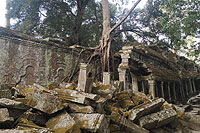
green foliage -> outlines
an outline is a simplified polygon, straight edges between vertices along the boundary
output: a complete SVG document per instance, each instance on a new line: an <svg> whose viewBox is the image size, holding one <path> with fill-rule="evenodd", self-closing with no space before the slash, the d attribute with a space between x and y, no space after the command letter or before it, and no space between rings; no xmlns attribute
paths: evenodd
<svg viewBox="0 0 200 133"><path fill-rule="evenodd" d="M185 39L189 36L194 36L194 37L199 34L200 34L200 1L198 0L165 0L161 6L160 7L160 11L161 9L163 13L162 16L162 21L160 22L162 27L162 31L164 32L166 36L170 38L172 44L179 47L185 45Z"/></svg>
<svg viewBox="0 0 200 133"><path fill-rule="evenodd" d="M70 45L77 44L87 46L94 46L98 45L102 35L102 9L100 0L29 0L11 0L7 5L8 12L6 17L13 19L16 23L10 28L32 35L38 36L43 38L48 37L52 37L61 38L66 41ZM190 44L191 48L187 48L189 43L187 39L188 37L199 38L200 34L200 0L148 0L148 1L144 9L135 9L133 12L121 26L116 29L112 37L113 49L118 50L124 44L129 41L140 41L146 45L151 44L160 45L164 45L176 50L180 50L185 49L187 55L193 57L198 61L200 57L200 44L194 41ZM108 2L115 2L115 4L110 4L111 27L115 24L129 11L118 4L130 4L130 2L126 0L111 0Z"/></svg>
<svg viewBox="0 0 200 133"><path fill-rule="evenodd" d="M33 35L45 38L46 37L52 37L61 38L67 42L70 45L76 44L88 46L89 45L96 45L99 39L99 34L101 31L100 19L98 18L103 15L101 15L101 8L100 3L96 3L92 0L65 0L67 1L61 0L11 0L7 5L8 12L6 16L12 19L16 22L11 28L27 34Z"/></svg>
<svg viewBox="0 0 200 133"><path fill-rule="evenodd" d="M8 14L7 12L7 17L15 21L15 24L12 25L11 28L24 33L35 36L44 38L49 37L60 38L66 41L68 45L78 44L79 45L90 46L94 46L98 45L102 34L102 10L101 3L94 0L10 0L7 4ZM111 25L114 25L118 19L117 18L117 9L115 5L111 4L110 5ZM119 40L120 36L115 40Z"/></svg>

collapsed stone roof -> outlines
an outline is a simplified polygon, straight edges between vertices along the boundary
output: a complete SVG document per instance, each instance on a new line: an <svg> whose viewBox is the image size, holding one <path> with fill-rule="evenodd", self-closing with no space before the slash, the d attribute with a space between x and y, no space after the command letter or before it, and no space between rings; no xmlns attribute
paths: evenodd
<svg viewBox="0 0 200 133"><path fill-rule="evenodd" d="M127 54L127 52L130 56L129 61L129 68L132 73L137 75L140 76L145 76L158 79L172 80L176 80L192 78L198 78L200 75L198 68L196 64L190 60L189 60L184 57L179 56L171 51L166 47L150 46L145 46L137 42L132 42L122 48L119 53L122 54Z"/></svg>

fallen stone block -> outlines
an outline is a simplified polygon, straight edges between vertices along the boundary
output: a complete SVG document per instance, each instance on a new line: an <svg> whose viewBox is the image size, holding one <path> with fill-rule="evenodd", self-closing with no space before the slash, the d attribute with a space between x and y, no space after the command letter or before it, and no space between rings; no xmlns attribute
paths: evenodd
<svg viewBox="0 0 200 133"><path fill-rule="evenodd" d="M26 110L18 109L12 108L8 108L9 113L10 117L13 117L14 119L15 120L19 118Z"/></svg>
<svg viewBox="0 0 200 133"><path fill-rule="evenodd" d="M110 132L120 132L120 126L116 124L110 124L109 128L110 130Z"/></svg>
<svg viewBox="0 0 200 133"><path fill-rule="evenodd" d="M112 98L113 92L117 89L112 85L104 85L101 83L96 83L95 82L94 87L92 90L93 93L98 94L102 96L106 96L111 95Z"/></svg>
<svg viewBox="0 0 200 133"><path fill-rule="evenodd" d="M97 100L101 99L99 98L101 97L95 94L92 94L83 92L75 91L77 90L63 89L58 89L54 90L56 91L59 97L65 100L74 102L84 104L85 102L85 100L86 98L97 101Z"/></svg>
<svg viewBox="0 0 200 133"><path fill-rule="evenodd" d="M199 132L200 130L200 115L195 115L189 112L185 113L182 117L179 117L180 122L186 127L188 127L188 128Z"/></svg>
<svg viewBox="0 0 200 133"><path fill-rule="evenodd" d="M74 90L77 88L77 84L73 83L67 83L63 82L59 84L59 88L63 89L67 89Z"/></svg>
<svg viewBox="0 0 200 133"><path fill-rule="evenodd" d="M126 132L133 133L149 133L149 131L135 124L129 120L127 119L123 116L116 112L112 112L111 116L110 117L111 120L117 124L118 124L122 127L124 127L124 129Z"/></svg>
<svg viewBox="0 0 200 133"><path fill-rule="evenodd" d="M11 98L14 94L14 90L11 89L13 88L9 85L7 84L4 84L0 85L0 98Z"/></svg>
<svg viewBox="0 0 200 133"><path fill-rule="evenodd" d="M0 108L0 128L8 128L14 120L14 118L12 117L10 117L9 113L7 108Z"/></svg>
<svg viewBox="0 0 200 133"><path fill-rule="evenodd" d="M12 129L0 130L0 133L54 133L48 129L44 129L46 128L42 129L32 129L24 130L16 129Z"/></svg>
<svg viewBox="0 0 200 133"><path fill-rule="evenodd" d="M140 104L152 102L152 100L147 97L144 93L140 92L134 92L132 96L132 101L133 101L135 105L139 105Z"/></svg>
<svg viewBox="0 0 200 133"><path fill-rule="evenodd" d="M30 108L21 102L17 102L17 101L5 98L1 98L0 101L0 106L2 106L8 108L20 109L25 110L29 109Z"/></svg>
<svg viewBox="0 0 200 133"><path fill-rule="evenodd" d="M177 114L175 110L171 109L165 109L167 110L163 110L159 112L148 115L143 117L139 119L139 124L140 126L145 128L147 129L151 129L160 127L164 125L168 124L174 120Z"/></svg>
<svg viewBox="0 0 200 133"><path fill-rule="evenodd" d="M75 124L76 124L72 117L65 111L63 111L63 112L59 114L54 117L51 118L47 121L46 126L51 129L56 133L60 133L73 132L73 131L75 128Z"/></svg>
<svg viewBox="0 0 200 133"><path fill-rule="evenodd" d="M147 115L156 111L159 111L160 107L162 106L165 101L163 98L158 98L160 99L156 99L151 102L147 103L141 104L135 107L131 110L130 111L129 116L128 116L130 120L135 121L136 121L140 118L145 115Z"/></svg>
<svg viewBox="0 0 200 133"><path fill-rule="evenodd" d="M17 129L23 130L30 129L42 129L45 127L41 127L34 123L35 122L30 121L23 117L21 119L20 117L19 123L16 125Z"/></svg>
<svg viewBox="0 0 200 133"><path fill-rule="evenodd" d="M94 111L94 109L90 106L85 106L77 104L71 103L69 103L69 107L72 112L79 113L93 113Z"/></svg>
<svg viewBox="0 0 200 133"><path fill-rule="evenodd" d="M74 119L79 127L82 129L84 129L88 131L93 132L103 133L103 132L107 133L109 129L108 127L108 123L104 115L102 114L94 113L96 114L90 114L74 113L76 114L71 114Z"/></svg>
<svg viewBox="0 0 200 133"><path fill-rule="evenodd" d="M86 97L82 95L77 95L77 91L71 90L57 89L55 90L58 95L61 99L65 99L64 100L73 102L83 104L85 103Z"/></svg>
<svg viewBox="0 0 200 133"><path fill-rule="evenodd" d="M31 121L40 126L45 126L45 123L48 121L49 117L48 115L39 111L34 110L32 111L27 113L27 120L30 121Z"/></svg>
<svg viewBox="0 0 200 133"><path fill-rule="evenodd" d="M118 101L122 108L127 109L127 110L133 108L135 105L132 101L130 97L128 92L127 91L123 91L121 92L116 94L116 99L117 97Z"/></svg>
<svg viewBox="0 0 200 133"><path fill-rule="evenodd" d="M24 93L25 97L26 98L17 98L16 100L21 102L28 106L39 110L48 114L51 114L63 109L65 107L62 104L62 100L58 97L53 94L50 93L45 91L46 90L31 88L26 88L23 93Z"/></svg>

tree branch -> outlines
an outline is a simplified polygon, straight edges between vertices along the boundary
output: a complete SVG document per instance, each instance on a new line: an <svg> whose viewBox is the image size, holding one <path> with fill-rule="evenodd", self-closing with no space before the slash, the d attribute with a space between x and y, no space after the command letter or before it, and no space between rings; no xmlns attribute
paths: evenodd
<svg viewBox="0 0 200 133"><path fill-rule="evenodd" d="M139 3L141 0L138 0L133 6L121 20L110 29L109 33L110 33L116 29L120 24L121 26L121 22L122 24L125 20L131 13L136 7Z"/></svg>

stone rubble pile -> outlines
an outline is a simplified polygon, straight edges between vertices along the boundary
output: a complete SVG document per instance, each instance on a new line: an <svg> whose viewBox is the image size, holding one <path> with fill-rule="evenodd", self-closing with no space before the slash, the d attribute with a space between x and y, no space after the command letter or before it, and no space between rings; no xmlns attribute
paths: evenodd
<svg viewBox="0 0 200 133"><path fill-rule="evenodd" d="M46 87L41 86L37 84L29 85L19 85L13 88L15 91L13 98L0 98L0 133L30 133L34 132L39 133L46 133L50 132L61 133L78 133L82 132L117 133L125 132L130 133L140 133L159 132L164 129L170 131L178 131L177 127L183 128L184 127L190 127L194 129L200 125L198 121L191 124L187 123L189 118L193 121L199 118L193 118L187 114L184 113L184 108L169 104L162 98L151 99L141 92L133 92L130 90L126 90L120 91L119 85L104 85L100 83L94 83L92 89L92 93L87 93L82 91L76 90L77 85L67 83L57 84L53 83Z"/></svg>

